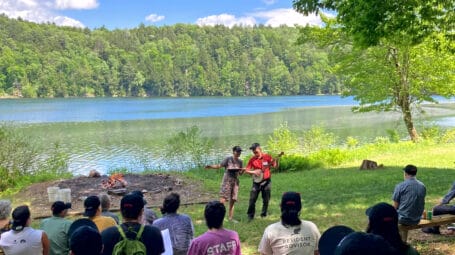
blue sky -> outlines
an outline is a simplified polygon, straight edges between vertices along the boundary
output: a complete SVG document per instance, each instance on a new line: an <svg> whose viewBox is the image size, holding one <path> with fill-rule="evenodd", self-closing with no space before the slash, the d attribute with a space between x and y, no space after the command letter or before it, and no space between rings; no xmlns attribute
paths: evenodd
<svg viewBox="0 0 455 255"><path fill-rule="evenodd" d="M0 12L12 18L20 18L38 23L49 22L64 26L87 27L91 29L103 26L109 29L136 27L140 24L161 26L179 23L206 25L222 24L228 26L238 25L245 26L252 26L256 24L261 24L273 26L286 25L290 26L311 24L316 26L321 24L319 17L312 15L306 17L292 10L292 0L166 0L44 0L0 0Z"/></svg>

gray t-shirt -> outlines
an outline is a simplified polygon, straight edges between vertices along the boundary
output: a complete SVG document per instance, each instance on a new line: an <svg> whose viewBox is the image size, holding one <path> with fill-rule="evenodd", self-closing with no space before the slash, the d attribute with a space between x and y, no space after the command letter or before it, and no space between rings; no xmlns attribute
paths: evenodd
<svg viewBox="0 0 455 255"><path fill-rule="evenodd" d="M194 228L190 217L184 214L170 213L171 214L166 214L161 218L158 219L153 222L153 225L157 227L162 231L168 228L170 236L173 249L173 254L177 255L180 254L186 254L188 250L190 243L194 236Z"/></svg>
<svg viewBox="0 0 455 255"><path fill-rule="evenodd" d="M414 177L411 177L406 180L400 184L396 185L392 198L392 200L399 204L397 210L399 218L399 223L409 225L413 225L418 224L421 218L424 208L425 204L426 188L423 183L419 181Z"/></svg>

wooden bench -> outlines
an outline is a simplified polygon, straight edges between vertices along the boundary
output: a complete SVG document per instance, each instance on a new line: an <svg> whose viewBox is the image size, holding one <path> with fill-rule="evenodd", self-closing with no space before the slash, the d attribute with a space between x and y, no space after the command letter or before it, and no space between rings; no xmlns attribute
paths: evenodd
<svg viewBox="0 0 455 255"><path fill-rule="evenodd" d="M444 215L433 216L432 220L428 220L424 219L420 220L419 224L415 225L399 225L400 237L401 235L402 240L406 242L407 241L408 231L411 230L416 229L420 229L424 227L430 227L444 225L452 223L455 223L455 215L447 214L442 214Z"/></svg>

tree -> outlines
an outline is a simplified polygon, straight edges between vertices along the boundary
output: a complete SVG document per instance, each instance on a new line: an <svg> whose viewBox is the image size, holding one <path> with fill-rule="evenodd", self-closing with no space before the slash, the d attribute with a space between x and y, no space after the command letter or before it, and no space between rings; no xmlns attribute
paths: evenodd
<svg viewBox="0 0 455 255"><path fill-rule="evenodd" d="M307 36L315 40L315 35L326 37L321 41L328 42L326 38L331 37L331 42L338 55L343 57L337 65L337 73L343 73L345 84L348 88L345 95L352 95L361 105L353 110L368 111L374 110L381 111L397 110L401 111L408 133L414 142L419 138L414 125L413 114L420 104L425 101L436 102L434 95L451 96L455 94L455 59L454 55L455 49L455 0L424 0L402 1L364 0L293 0L294 8L304 14L319 13L322 9L336 11L335 23L326 18L327 26L323 28L316 28L310 33L311 28L302 29Z"/></svg>

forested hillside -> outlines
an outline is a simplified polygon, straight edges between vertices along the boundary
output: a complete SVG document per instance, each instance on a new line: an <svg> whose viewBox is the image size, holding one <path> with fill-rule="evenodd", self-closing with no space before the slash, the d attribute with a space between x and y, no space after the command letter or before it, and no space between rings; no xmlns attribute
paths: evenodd
<svg viewBox="0 0 455 255"><path fill-rule="evenodd" d="M297 45L298 29L286 27L275 28L260 26L252 28L242 27L227 28L223 26L207 27L180 24L160 27L142 25L134 29L112 31L102 28L92 30L57 26L52 24L37 24L20 20L10 19L3 15L0 18L0 96L47 97L92 96L224 96L269 95L326 94L339 93L341 89L339 82L328 70L328 60L327 53L309 44Z"/></svg>

